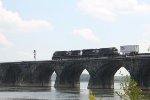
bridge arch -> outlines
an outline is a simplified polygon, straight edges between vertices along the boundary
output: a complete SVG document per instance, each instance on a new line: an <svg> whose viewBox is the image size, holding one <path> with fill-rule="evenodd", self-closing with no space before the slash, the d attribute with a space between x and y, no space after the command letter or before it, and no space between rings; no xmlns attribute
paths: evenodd
<svg viewBox="0 0 150 100"><path fill-rule="evenodd" d="M113 75L116 76L130 76L130 72L123 66L121 68L117 70L117 72Z"/></svg>
<svg viewBox="0 0 150 100"><path fill-rule="evenodd" d="M119 69L118 69L114 76L114 89L120 89L120 83L124 82L128 82L130 78L130 74L128 70L124 67L123 66Z"/></svg>
<svg viewBox="0 0 150 100"><path fill-rule="evenodd" d="M146 89L150 88L150 80L149 82L150 78L150 62L149 64L150 60L146 58L139 58L131 59L133 58L129 58L124 62L126 62L125 64L125 68L129 70L131 77L131 79L135 80L140 88L145 89Z"/></svg>
<svg viewBox="0 0 150 100"><path fill-rule="evenodd" d="M31 71L34 71L30 74L32 74L32 83L33 83L38 86L51 86L51 77L54 72L54 69L50 64L46 63L40 63L36 66L33 66L33 70Z"/></svg>
<svg viewBox="0 0 150 100"><path fill-rule="evenodd" d="M148 88L150 88L150 63L146 62L145 62L143 67L145 68L141 68L141 82L139 83L142 83L143 89Z"/></svg>
<svg viewBox="0 0 150 100"><path fill-rule="evenodd" d="M80 76L84 69L85 69L82 63L81 63L77 61L75 62L70 62L66 65L63 65L66 63L62 63L58 65L59 69L60 67L62 68L61 71L57 69L55 70L57 75L55 83L55 87L58 88L66 88L64 87L71 88L79 88L80 86Z"/></svg>
<svg viewBox="0 0 150 100"><path fill-rule="evenodd" d="M150 67L148 68L147 68L142 72L144 72L143 75L143 83L144 87L146 87L150 88Z"/></svg>
<svg viewBox="0 0 150 100"><path fill-rule="evenodd" d="M122 61L110 60L105 60L100 61L94 61L89 63L86 68L88 71L90 75L90 78L88 86L89 90L90 88L93 89L107 88L111 89L109 88L114 88L114 75L119 68L121 68L122 64L123 65Z"/></svg>

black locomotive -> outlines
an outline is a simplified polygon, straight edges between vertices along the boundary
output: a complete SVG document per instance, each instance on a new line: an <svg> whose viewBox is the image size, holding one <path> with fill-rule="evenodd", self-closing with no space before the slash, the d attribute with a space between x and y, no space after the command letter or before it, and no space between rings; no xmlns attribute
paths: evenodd
<svg viewBox="0 0 150 100"><path fill-rule="evenodd" d="M95 49L83 49L82 52L82 57L105 57L118 56L119 55L118 50L117 48L113 47L109 48L105 48Z"/></svg>
<svg viewBox="0 0 150 100"><path fill-rule="evenodd" d="M72 51L55 51L52 57L52 60L54 60L61 59L59 60L64 59L71 59L75 58L80 57L81 53L81 50L74 50Z"/></svg>
<svg viewBox="0 0 150 100"><path fill-rule="evenodd" d="M109 48L105 48L95 49L86 49L80 50L66 51L56 51L53 55L52 60L57 60L68 59L72 59L87 58L91 58L106 57L110 57L117 56L119 55L118 50L117 48L113 47Z"/></svg>

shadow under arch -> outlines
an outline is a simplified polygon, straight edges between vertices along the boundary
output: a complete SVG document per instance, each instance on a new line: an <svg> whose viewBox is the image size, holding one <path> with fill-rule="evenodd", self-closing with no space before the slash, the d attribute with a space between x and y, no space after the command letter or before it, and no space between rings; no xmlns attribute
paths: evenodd
<svg viewBox="0 0 150 100"><path fill-rule="evenodd" d="M80 88L80 76L83 71L85 68L84 68L82 63L77 61L78 62L73 62L63 63L58 66L62 66L62 69L61 70L57 69L55 70L57 75L55 83L55 88Z"/></svg>
<svg viewBox="0 0 150 100"><path fill-rule="evenodd" d="M90 75L90 78L88 86L89 89L113 89L114 87L114 75L119 68L123 65L123 62L119 60L115 60L111 59L113 60L103 60L90 62L86 67Z"/></svg>
<svg viewBox="0 0 150 100"><path fill-rule="evenodd" d="M150 80L149 82L150 78L150 62L149 64L150 60L146 58L142 58L140 59L127 59L126 63L125 64L125 68L129 70L131 78L132 79L136 82L137 82L137 85L142 89L150 89Z"/></svg>
<svg viewBox="0 0 150 100"><path fill-rule="evenodd" d="M32 78L30 79L32 79L32 83L36 85L34 86L44 86L48 87L51 86L51 77L54 71L54 69L51 65L50 67L50 64L46 63L41 63L36 66L31 74L32 74Z"/></svg>
<svg viewBox="0 0 150 100"><path fill-rule="evenodd" d="M139 86L143 89L150 89L150 65L149 61L146 61L140 64L141 66L138 67L139 72L138 75L137 75L134 77L138 76L140 76L136 78L136 82L137 81Z"/></svg>
<svg viewBox="0 0 150 100"><path fill-rule="evenodd" d="M143 69L142 70L142 75L143 83L142 81L143 89L150 89L150 65L148 66L147 66Z"/></svg>

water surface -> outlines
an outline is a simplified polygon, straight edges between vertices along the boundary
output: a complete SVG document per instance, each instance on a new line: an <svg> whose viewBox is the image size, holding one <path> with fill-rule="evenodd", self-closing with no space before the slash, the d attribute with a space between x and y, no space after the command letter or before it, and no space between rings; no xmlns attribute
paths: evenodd
<svg viewBox="0 0 150 100"><path fill-rule="evenodd" d="M55 89L53 85L51 88L35 87L23 87L25 88L19 87L1 87L0 90L0 100L88 100L89 89L87 89L88 82L81 82L80 85L80 89L72 89L68 88L62 89ZM95 95L97 98L97 100L101 97L104 99L102 100L121 100L116 96L114 96L114 91L120 91L120 85L119 83L115 83L115 90L113 89L100 89L92 90ZM54 82L53 83L54 85Z"/></svg>

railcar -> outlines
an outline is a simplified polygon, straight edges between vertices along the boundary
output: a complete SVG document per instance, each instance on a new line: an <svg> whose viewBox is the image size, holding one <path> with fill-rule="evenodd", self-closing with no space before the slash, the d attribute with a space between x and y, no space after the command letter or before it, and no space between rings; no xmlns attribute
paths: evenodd
<svg viewBox="0 0 150 100"><path fill-rule="evenodd" d="M113 47L109 48L105 48L95 49L83 49L82 52L82 57L104 57L117 56L119 55L118 50L117 48Z"/></svg>
<svg viewBox="0 0 150 100"><path fill-rule="evenodd" d="M91 58L106 57L110 57L117 56L119 55L118 50L117 48L113 47L109 48L105 48L95 49L87 49L79 50L65 51L56 51L53 55L52 60L56 60L69 59L74 59L87 58Z"/></svg>
<svg viewBox="0 0 150 100"><path fill-rule="evenodd" d="M118 49L116 47L112 47L110 48L101 48L99 51L99 56L109 56L107 57L114 56L118 56L119 54Z"/></svg>
<svg viewBox="0 0 150 100"><path fill-rule="evenodd" d="M140 57L144 56L142 57L150 56L150 53L139 53L135 55L138 56L142 56Z"/></svg>
<svg viewBox="0 0 150 100"><path fill-rule="evenodd" d="M79 57L81 54L81 50L73 50L71 51L56 51L53 55L52 60L56 60L69 59L74 59L75 57Z"/></svg>
<svg viewBox="0 0 150 100"><path fill-rule="evenodd" d="M62 57L69 55L67 51L55 51L52 57L52 60L62 59Z"/></svg>
<svg viewBox="0 0 150 100"><path fill-rule="evenodd" d="M73 51L68 51L70 52L70 56L80 56L81 54L81 50L71 50Z"/></svg>
<svg viewBox="0 0 150 100"><path fill-rule="evenodd" d="M82 52L82 57L98 57L99 49L83 49Z"/></svg>

